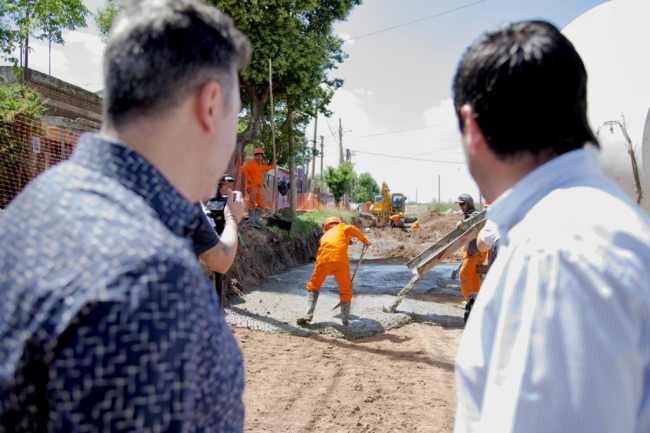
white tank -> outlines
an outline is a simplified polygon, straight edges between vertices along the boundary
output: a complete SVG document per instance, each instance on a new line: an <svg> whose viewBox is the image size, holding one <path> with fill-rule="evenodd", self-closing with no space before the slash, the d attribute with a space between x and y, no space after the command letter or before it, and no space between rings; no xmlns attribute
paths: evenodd
<svg viewBox="0 0 650 433"><path fill-rule="evenodd" d="M572 42L582 58L588 72L588 113L591 126L596 133L602 149L601 160L606 173L621 186L628 195L640 204L650 215L650 0L611 0L583 14L567 26L563 32Z"/></svg>

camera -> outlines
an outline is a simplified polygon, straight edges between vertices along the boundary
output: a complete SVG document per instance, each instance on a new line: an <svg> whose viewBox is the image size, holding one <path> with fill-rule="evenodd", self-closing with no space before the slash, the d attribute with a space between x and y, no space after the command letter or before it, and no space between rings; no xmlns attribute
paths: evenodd
<svg viewBox="0 0 650 433"><path fill-rule="evenodd" d="M222 233L225 226L225 219L224 212L227 200L227 196L222 195L222 188L225 184L234 183L235 179L231 176L225 173L218 185L216 195L208 200L205 206L209 217L214 221L216 231L219 235Z"/></svg>

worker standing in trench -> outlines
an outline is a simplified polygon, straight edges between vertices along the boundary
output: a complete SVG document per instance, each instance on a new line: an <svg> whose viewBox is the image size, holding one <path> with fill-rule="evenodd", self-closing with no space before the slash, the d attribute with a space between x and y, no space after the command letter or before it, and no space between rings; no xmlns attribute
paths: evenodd
<svg viewBox="0 0 650 433"><path fill-rule="evenodd" d="M265 207L262 191L263 179L263 173L276 167L274 166L262 165L263 150L258 147L253 150L254 159L247 162L242 168L241 172L245 178L245 187L249 196L248 205L250 226L257 228L262 227L259 220L262 211Z"/></svg>
<svg viewBox="0 0 650 433"><path fill-rule="evenodd" d="M462 248L462 263L459 275L461 290L466 302L470 302L470 294L479 292L480 287L480 277L477 271L477 266L485 261L486 256L486 252L479 251L475 238L465 244ZM460 207L463 213L464 221L480 213L475 208L474 201L472 197L468 194L461 194L456 202ZM457 227L462 226L463 222L462 220L457 223Z"/></svg>
<svg viewBox="0 0 650 433"><path fill-rule="evenodd" d="M349 317L352 293L348 254L347 250L350 243L350 237L354 236L367 246L372 244L359 229L352 225L343 224L338 217L330 217L325 222L323 228L324 234L321 238L314 271L306 287L308 308L305 314L296 320L299 325L311 322L318 298L320 289L327 276L333 275L339 287L339 292L342 324L347 326Z"/></svg>

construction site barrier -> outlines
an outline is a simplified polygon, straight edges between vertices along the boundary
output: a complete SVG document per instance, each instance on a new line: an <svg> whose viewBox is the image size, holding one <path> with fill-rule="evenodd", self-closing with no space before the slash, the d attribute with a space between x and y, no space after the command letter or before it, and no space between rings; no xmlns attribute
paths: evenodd
<svg viewBox="0 0 650 433"><path fill-rule="evenodd" d="M12 199L35 177L48 168L68 158L78 143L81 133L60 127L50 125L31 119L17 118L10 122L0 122L0 207L5 208ZM298 193L296 207L298 211L312 211L336 207L331 196L327 196L316 193ZM271 185L264 185L265 202L268 209L275 209L275 202ZM290 206L289 194L279 197L278 208L287 210ZM236 172L236 167L232 166L232 172ZM248 194L244 199L248 202Z"/></svg>
<svg viewBox="0 0 650 433"><path fill-rule="evenodd" d="M62 128L45 124L39 121L23 118L17 118L10 122L0 122L0 207L5 208L10 201L36 176L53 165L68 158L79 140L80 133Z"/></svg>

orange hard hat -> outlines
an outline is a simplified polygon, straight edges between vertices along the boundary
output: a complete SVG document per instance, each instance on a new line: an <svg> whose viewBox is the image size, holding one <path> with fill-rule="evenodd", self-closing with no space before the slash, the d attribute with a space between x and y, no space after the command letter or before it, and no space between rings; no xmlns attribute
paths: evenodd
<svg viewBox="0 0 650 433"><path fill-rule="evenodd" d="M331 217L329 217L325 222L323 227L323 231L326 232L327 230L327 226L332 223L340 224L341 222L342 221L338 218L333 216Z"/></svg>
<svg viewBox="0 0 650 433"><path fill-rule="evenodd" d="M262 154L263 154L263 152L262 148L258 147L253 149L253 155Z"/></svg>

